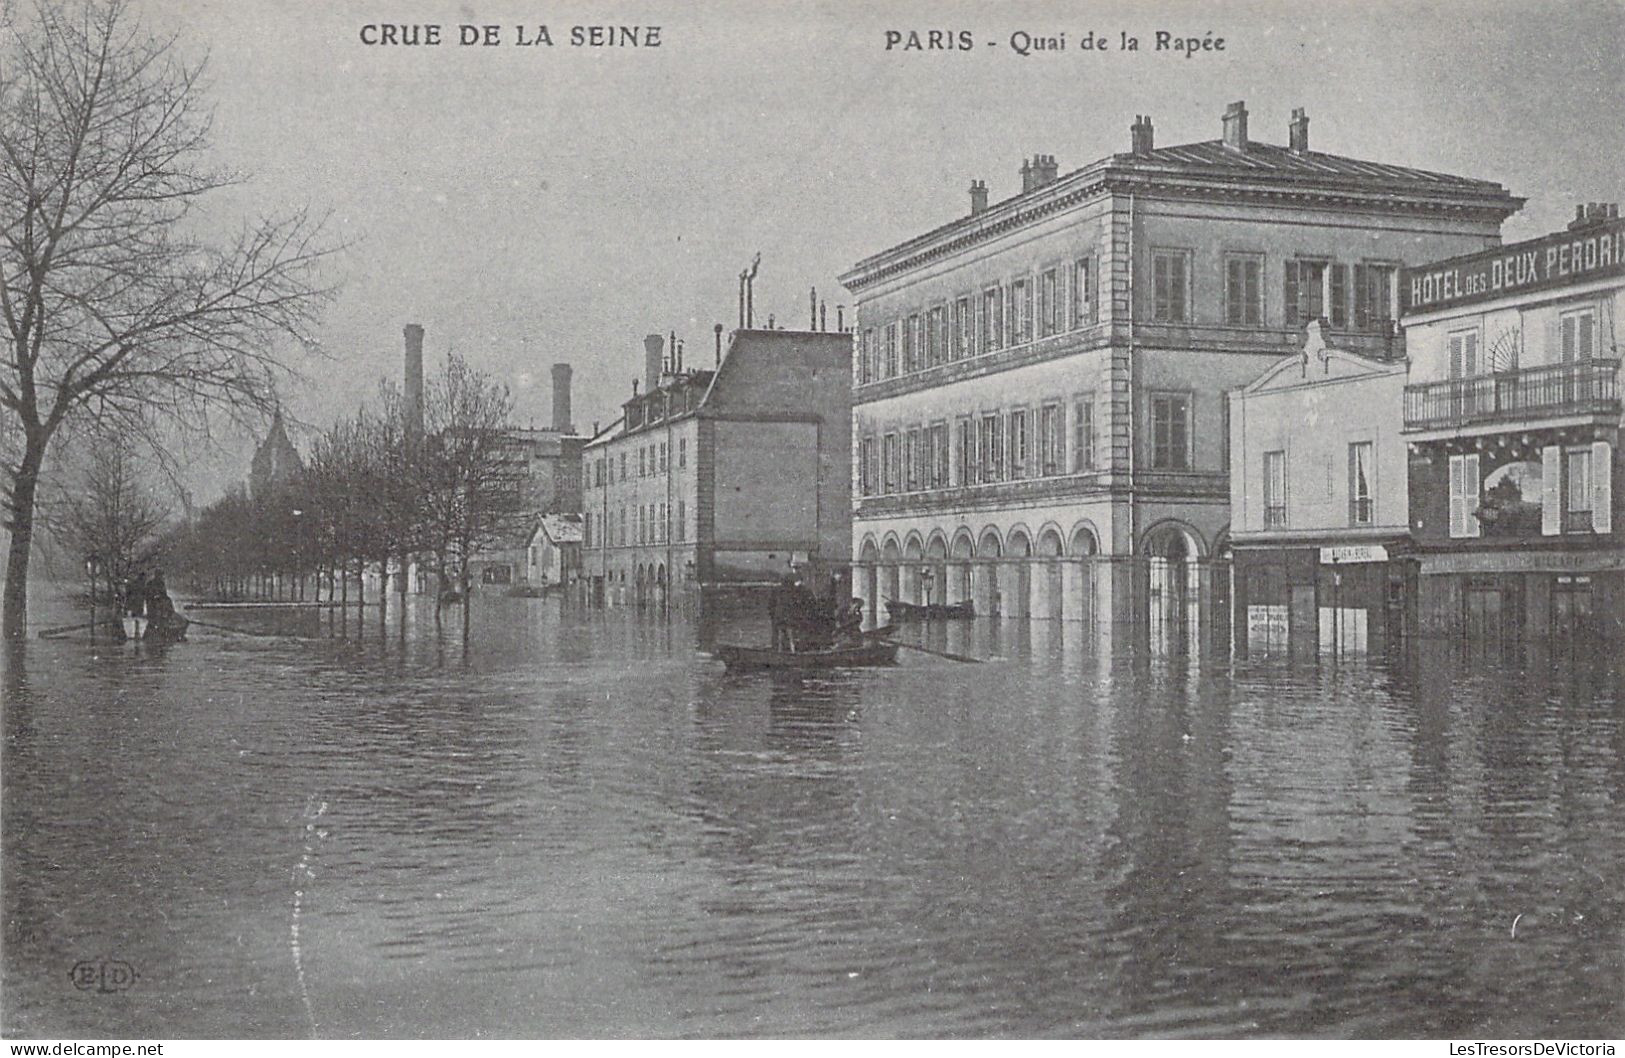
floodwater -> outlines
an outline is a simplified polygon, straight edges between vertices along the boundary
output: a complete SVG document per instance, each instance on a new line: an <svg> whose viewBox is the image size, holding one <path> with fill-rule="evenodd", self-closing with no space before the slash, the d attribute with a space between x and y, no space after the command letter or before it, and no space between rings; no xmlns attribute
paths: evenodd
<svg viewBox="0 0 1625 1058"><path fill-rule="evenodd" d="M732 677L698 648L713 639L766 640L755 614L719 619L480 597L469 656L413 611L403 639L370 616L343 639L313 616L208 613L209 621L309 638L242 635L203 628L170 650L33 639L7 669L4 759L4 1034L29 1037L1194 1036L1596 1037L1625 1035L1625 725L1618 654L1560 646L1510 651L1431 641L1391 657L1327 659L1155 658L1102 650L1081 626L983 621L925 632L932 646L991 659L975 666L905 651L896 667L803 678Z"/></svg>

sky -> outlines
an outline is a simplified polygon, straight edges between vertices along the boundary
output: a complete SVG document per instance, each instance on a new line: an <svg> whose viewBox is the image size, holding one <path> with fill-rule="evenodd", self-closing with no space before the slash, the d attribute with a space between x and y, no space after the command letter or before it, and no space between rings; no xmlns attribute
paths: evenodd
<svg viewBox="0 0 1625 1058"><path fill-rule="evenodd" d="M221 216L309 207L330 215L333 234L349 244L337 273L344 286L320 330L325 360L289 348L307 380L285 398L292 418L308 427L333 422L401 373L403 324L423 324L430 371L452 349L513 387L521 424L550 422L550 364L573 363L576 425L612 421L641 369L644 334L677 332L690 365L710 360L713 323L736 324L737 274L760 252L757 315L804 327L810 286L827 302L830 324L850 298L835 278L859 259L967 213L970 180L986 179L994 202L1017 192L1023 157L1054 154L1062 174L1126 149L1135 114L1152 116L1159 146L1217 138L1226 103L1246 100L1252 138L1284 144L1291 109L1307 109L1313 149L1497 181L1530 201L1502 230L1508 242L1561 228L1579 201L1624 201L1625 2L1309 0L1234 2L901 3L794 0L632 3L422 0L134 0L152 28L176 31L187 54L207 57L217 159L253 176L216 206ZM251 437L229 437L195 460L199 500L245 474ZM571 47L571 26L660 26L659 48ZM440 24L439 47L364 45L363 26ZM971 50L886 50L887 33L969 32ZM1225 42L1193 56L1153 49L1157 31ZM1015 34L1066 35L1066 50L1015 54ZM458 46L458 25L500 25L501 45ZM553 47L519 45L519 26L533 39L546 24ZM1103 53L1077 47L1090 30L1113 45ZM1117 50L1123 32L1139 38L1139 52Z"/></svg>

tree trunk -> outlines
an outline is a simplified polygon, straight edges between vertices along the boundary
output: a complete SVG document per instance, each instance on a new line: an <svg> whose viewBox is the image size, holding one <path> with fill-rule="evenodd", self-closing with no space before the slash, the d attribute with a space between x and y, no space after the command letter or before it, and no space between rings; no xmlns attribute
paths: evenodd
<svg viewBox="0 0 1625 1058"><path fill-rule="evenodd" d="M18 467L8 508L11 536L0 624L5 639L23 639L26 635L27 607L27 587L38 480L44 454L44 443L31 436L26 441L22 459Z"/></svg>
<svg viewBox="0 0 1625 1058"><path fill-rule="evenodd" d="M462 644L465 654L468 648L470 636L471 590L468 561L466 555L461 561L460 577L462 600Z"/></svg>

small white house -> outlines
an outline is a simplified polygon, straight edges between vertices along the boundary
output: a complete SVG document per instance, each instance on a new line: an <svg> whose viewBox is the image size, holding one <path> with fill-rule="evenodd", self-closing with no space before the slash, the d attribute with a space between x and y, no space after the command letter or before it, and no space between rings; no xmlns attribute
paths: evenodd
<svg viewBox="0 0 1625 1058"><path fill-rule="evenodd" d="M528 540L526 550L525 580L531 585L542 587L574 583L580 570L583 535L582 518L578 515L545 515L539 519Z"/></svg>

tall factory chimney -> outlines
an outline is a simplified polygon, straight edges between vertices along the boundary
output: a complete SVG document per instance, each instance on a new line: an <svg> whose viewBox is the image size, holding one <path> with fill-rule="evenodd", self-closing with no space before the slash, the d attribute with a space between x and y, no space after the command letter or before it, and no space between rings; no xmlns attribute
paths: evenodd
<svg viewBox="0 0 1625 1058"><path fill-rule="evenodd" d="M650 334L645 337L644 344L646 353L645 362L645 387L647 392L653 392L658 388L662 370L662 350L664 339L659 334Z"/></svg>
<svg viewBox="0 0 1625 1058"><path fill-rule="evenodd" d="M405 411L408 431L415 436L421 436L424 426L424 378L423 349L424 329L421 325L413 323L405 325L405 362L404 385Z"/></svg>
<svg viewBox="0 0 1625 1058"><path fill-rule="evenodd" d="M573 427L571 421L571 390L572 368L569 363L557 363L552 366L552 428L562 434L573 434Z"/></svg>

